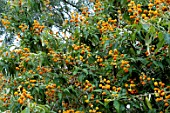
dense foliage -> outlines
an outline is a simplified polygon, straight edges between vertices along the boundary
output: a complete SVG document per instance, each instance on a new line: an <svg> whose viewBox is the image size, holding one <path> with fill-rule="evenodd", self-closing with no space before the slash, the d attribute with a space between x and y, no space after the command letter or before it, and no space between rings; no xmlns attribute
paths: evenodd
<svg viewBox="0 0 170 113"><path fill-rule="evenodd" d="M63 22L61 27L59 23L60 29L64 31L54 33L51 28L55 23L53 17L55 12L51 5L49 0L30 0L26 1L18 0L13 0L8 3L6 7L10 10L2 14L1 22L5 28L7 33L16 37L21 45L12 50L5 44L2 45L0 51L0 79L0 112L8 111L12 113L55 113L59 112L68 113L84 113L88 112L93 113L141 113L145 112L154 113L170 113L170 76L170 23L169 19L170 15L170 0L151 0L138 3L140 1L124 0L120 2L113 0L91 0L88 6L85 5L77 11L71 13L70 18L63 20L58 19Z"/></svg>

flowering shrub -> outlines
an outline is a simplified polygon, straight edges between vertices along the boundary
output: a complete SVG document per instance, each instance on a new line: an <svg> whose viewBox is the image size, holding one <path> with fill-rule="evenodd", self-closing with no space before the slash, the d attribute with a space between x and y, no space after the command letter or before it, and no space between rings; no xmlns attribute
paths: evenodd
<svg viewBox="0 0 170 113"><path fill-rule="evenodd" d="M122 6L121 8L114 6L114 0L107 1L103 0L90 0L94 5L90 8L84 6L81 13L73 12L70 19L66 20L63 24L63 29L69 31L71 35L67 36L65 31L61 36L57 33L53 33L50 27L43 22L45 21L50 22L46 16L46 12L44 12L39 19L35 19L28 14L32 7L26 2L11 2L11 10L0 20L5 27L7 32L15 34L20 42L20 46L11 51L9 47L1 46L1 57L0 68L1 72L0 93L1 93L0 100L0 110L3 111L9 110L10 112L35 113L63 112L66 113L86 113L84 112L97 113L116 112L118 113L125 112L129 113L134 112L152 112L169 113L170 88L169 84L170 80L169 76L170 68L170 24L169 20L170 12L170 0L151 0L146 3L139 4L134 1L128 0L117 4ZM49 7L50 1L46 1L41 4L44 11ZM124 6L127 1L128 6ZM23 8L27 5L27 10Z"/></svg>

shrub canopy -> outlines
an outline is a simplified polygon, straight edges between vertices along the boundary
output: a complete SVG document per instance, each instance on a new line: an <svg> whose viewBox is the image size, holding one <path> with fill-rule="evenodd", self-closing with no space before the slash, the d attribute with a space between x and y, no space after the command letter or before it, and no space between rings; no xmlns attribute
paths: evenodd
<svg viewBox="0 0 170 113"><path fill-rule="evenodd" d="M1 22L4 27L7 34L15 37L21 45L12 50L9 48L13 45L2 44L0 51L0 82L0 110L3 112L9 110L10 112L33 113L54 113L61 112L68 113L72 112L79 113L93 112L102 113L126 113L137 112L141 113L145 112L156 113L154 112L166 113L170 112L169 107L170 91L170 80L169 76L170 72L170 23L169 19L170 15L170 0L165 0L143 1L121 0L121 2L114 0L91 0L76 11L70 13L70 18L66 19L62 18L57 19L55 14L60 9L53 10L56 8L55 1L43 0L30 0L26 1L22 0L8 1L6 8L10 9L2 14ZM56 25L60 27L60 32L53 32L51 27ZM64 2L70 3L64 0Z"/></svg>

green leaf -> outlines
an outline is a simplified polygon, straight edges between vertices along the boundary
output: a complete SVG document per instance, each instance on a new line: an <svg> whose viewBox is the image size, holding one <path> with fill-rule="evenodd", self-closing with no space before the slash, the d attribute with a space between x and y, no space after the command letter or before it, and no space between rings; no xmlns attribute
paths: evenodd
<svg viewBox="0 0 170 113"><path fill-rule="evenodd" d="M121 113L122 112L124 111L125 113L126 107L125 109L125 105L121 104L120 109Z"/></svg>
<svg viewBox="0 0 170 113"><path fill-rule="evenodd" d="M155 29L152 25L149 29L149 33L155 34Z"/></svg>
<svg viewBox="0 0 170 113"><path fill-rule="evenodd" d="M165 113L169 113L170 109L170 106L169 106L165 109Z"/></svg>
<svg viewBox="0 0 170 113"><path fill-rule="evenodd" d="M168 55L170 59L170 45L168 48Z"/></svg>
<svg viewBox="0 0 170 113"><path fill-rule="evenodd" d="M83 28L83 33L85 40L87 40L89 35L89 34L86 28Z"/></svg>
<svg viewBox="0 0 170 113"><path fill-rule="evenodd" d="M131 47L129 50L129 52L132 56L136 54L134 49Z"/></svg>
<svg viewBox="0 0 170 113"><path fill-rule="evenodd" d="M166 61L170 66L170 59L168 58L167 57Z"/></svg>
<svg viewBox="0 0 170 113"><path fill-rule="evenodd" d="M134 41L136 37L136 32L134 32L131 37L132 41Z"/></svg>
<svg viewBox="0 0 170 113"><path fill-rule="evenodd" d="M99 101L100 104L103 105L104 105L103 102Z"/></svg>
<svg viewBox="0 0 170 113"><path fill-rule="evenodd" d="M120 113L120 104L118 100L114 100L114 106L116 110L117 113Z"/></svg>
<svg viewBox="0 0 170 113"><path fill-rule="evenodd" d="M92 62L93 64L95 60L92 56L88 58L88 62L91 64Z"/></svg>
<svg viewBox="0 0 170 113"><path fill-rule="evenodd" d="M85 77L83 74L78 76L78 80L81 82L83 82L83 80Z"/></svg>
<svg viewBox="0 0 170 113"><path fill-rule="evenodd" d="M30 109L31 108L27 107L22 111L20 112L22 113L30 113Z"/></svg>
<svg viewBox="0 0 170 113"><path fill-rule="evenodd" d="M65 95L70 94L70 92L67 88L63 90L64 94L67 94Z"/></svg>
<svg viewBox="0 0 170 113"><path fill-rule="evenodd" d="M102 49L106 50L106 47L109 45L110 41L111 40L106 40L104 46L104 48Z"/></svg>
<svg viewBox="0 0 170 113"><path fill-rule="evenodd" d="M48 106L42 105L37 105L42 108L44 113L50 113L49 108L46 107Z"/></svg>
<svg viewBox="0 0 170 113"><path fill-rule="evenodd" d="M144 28L147 32L150 26L147 24L142 24L143 30Z"/></svg>
<svg viewBox="0 0 170 113"><path fill-rule="evenodd" d="M95 40L98 41L99 41L99 37L95 34L93 35Z"/></svg>
<svg viewBox="0 0 170 113"><path fill-rule="evenodd" d="M158 36L159 41L162 41L164 39L164 35L161 31L160 33L159 31Z"/></svg>
<svg viewBox="0 0 170 113"><path fill-rule="evenodd" d="M139 57L135 60L139 61L144 65L148 64L150 62L142 58Z"/></svg>
<svg viewBox="0 0 170 113"><path fill-rule="evenodd" d="M75 71L74 69L73 75L76 75L78 72L79 69L76 65L75 67Z"/></svg>
<svg viewBox="0 0 170 113"><path fill-rule="evenodd" d="M88 75L88 70L86 69L82 69L83 72L87 75Z"/></svg>
<svg viewBox="0 0 170 113"><path fill-rule="evenodd" d="M163 70L164 68L162 63L157 61L153 61L154 64L159 67Z"/></svg>
<svg viewBox="0 0 170 113"><path fill-rule="evenodd" d="M159 68L160 66L163 71L164 67L162 63L161 62L157 62L157 63L159 66Z"/></svg>
<svg viewBox="0 0 170 113"><path fill-rule="evenodd" d="M152 110L152 106L148 98L149 97L145 97L145 100L146 104L150 110Z"/></svg>
<svg viewBox="0 0 170 113"><path fill-rule="evenodd" d="M77 96L77 93L74 89L72 85L68 87L68 89L70 93L71 94L75 96Z"/></svg>
<svg viewBox="0 0 170 113"><path fill-rule="evenodd" d="M97 90L93 90L93 92L102 92L102 89L95 89Z"/></svg>
<svg viewBox="0 0 170 113"><path fill-rule="evenodd" d="M62 98L62 93L58 93L58 97L60 101Z"/></svg>
<svg viewBox="0 0 170 113"><path fill-rule="evenodd" d="M157 45L157 50L156 48L155 52L158 52L160 49L164 44L164 40L160 40L162 41L159 41Z"/></svg>
<svg viewBox="0 0 170 113"><path fill-rule="evenodd" d="M157 110L155 109L151 109L153 110L149 110L148 113L156 113Z"/></svg>
<svg viewBox="0 0 170 113"><path fill-rule="evenodd" d="M152 38L148 35L150 34L146 34L145 38L145 42L146 46L150 46L148 45L152 42Z"/></svg>
<svg viewBox="0 0 170 113"><path fill-rule="evenodd" d="M167 42L170 46L170 34L167 33L163 36L165 36L165 42Z"/></svg>

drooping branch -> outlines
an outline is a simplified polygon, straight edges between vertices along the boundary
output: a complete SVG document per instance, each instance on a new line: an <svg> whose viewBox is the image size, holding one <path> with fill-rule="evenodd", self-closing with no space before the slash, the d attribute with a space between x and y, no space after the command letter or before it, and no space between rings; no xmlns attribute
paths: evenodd
<svg viewBox="0 0 170 113"><path fill-rule="evenodd" d="M69 2L65 0L62 1L74 7L80 12L81 12L81 9L76 6L76 5Z"/></svg>

